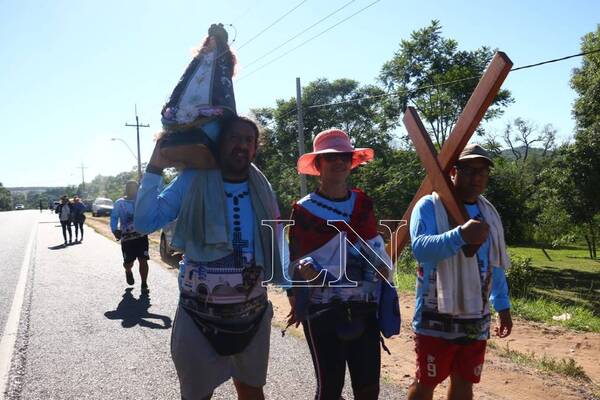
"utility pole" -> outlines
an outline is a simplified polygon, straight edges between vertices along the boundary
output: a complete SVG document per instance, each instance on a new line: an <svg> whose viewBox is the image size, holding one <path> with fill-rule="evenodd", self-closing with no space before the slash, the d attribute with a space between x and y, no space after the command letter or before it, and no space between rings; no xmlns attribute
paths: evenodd
<svg viewBox="0 0 600 400"><path fill-rule="evenodd" d="M140 145L139 127L149 127L149 125L147 124L140 124L139 122L139 118L137 112L137 105L135 105L135 113L136 123L135 125L126 123L125 126L130 127L136 127L137 133L137 150L138 172L138 182L140 182L142 177L141 166Z"/></svg>
<svg viewBox="0 0 600 400"><path fill-rule="evenodd" d="M81 166L77 168L79 168L81 169L82 179L82 191L81 195L84 196L85 188L84 170L84 169L88 168L84 166L83 162L81 162Z"/></svg>
<svg viewBox="0 0 600 400"><path fill-rule="evenodd" d="M303 117L303 113L301 97L301 86L300 77L296 77L296 96L297 106L298 132L299 152L299 156L302 156L305 152L305 141L304 134ZM300 187L301 197L304 197L307 193L307 186L306 177L303 173L300 176L301 189Z"/></svg>

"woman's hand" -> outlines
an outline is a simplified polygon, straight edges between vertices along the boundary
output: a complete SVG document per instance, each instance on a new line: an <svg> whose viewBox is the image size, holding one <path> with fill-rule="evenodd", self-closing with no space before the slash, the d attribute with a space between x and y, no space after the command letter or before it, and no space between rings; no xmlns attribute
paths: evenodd
<svg viewBox="0 0 600 400"><path fill-rule="evenodd" d="M295 306L295 297L293 296L288 296L288 300L290 305L290 311L287 316L287 324L286 328L290 326L295 324L296 329L299 325L301 321L298 321L296 317Z"/></svg>
<svg viewBox="0 0 600 400"><path fill-rule="evenodd" d="M498 312L498 318L497 325L494 329L496 335L501 338L505 338L511 334L513 325L511 315L510 309L505 310Z"/></svg>

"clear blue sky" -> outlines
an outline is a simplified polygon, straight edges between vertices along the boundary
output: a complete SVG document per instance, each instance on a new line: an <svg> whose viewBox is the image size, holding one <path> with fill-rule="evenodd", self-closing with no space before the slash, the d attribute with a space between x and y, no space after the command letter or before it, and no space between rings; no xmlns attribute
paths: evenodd
<svg viewBox="0 0 600 400"><path fill-rule="evenodd" d="M96 174L111 175L132 168L137 162L122 143L110 141L111 137L123 138L135 151L135 129L123 126L134 121L134 103L142 121L151 125L141 132L142 160L147 160L153 147L153 135L160 129L160 110L191 58L191 51L203 38L209 25L214 22L234 23L238 33L234 47L239 46L297 4L301 0L139 1L66 1L0 0L0 117L2 121L2 146L0 152L0 182L9 187L42 185L57 186L81 183L81 171L77 168L83 160L87 182ZM364 83L374 83L383 63L391 58L401 40L434 19L441 20L444 36L458 40L460 48L470 50L485 45L505 51L517 66L580 52L580 36L595 29L600 20L600 2L594 0L569 2L507 1L499 3L468 1L418 1L383 0L318 38L247 78L242 78L262 63L244 66L349 0L308 0L295 11L238 52L240 64L239 82L234 82L239 113L246 113L250 108L275 105L275 99L295 97L295 77L300 76L304 84L317 78L352 78ZM517 102L490 128L498 130L509 119L519 116L541 125L551 123L557 128L561 139L567 139L572 133L571 106L575 96L569 85L571 70L582 61L576 59L510 74L504 86L512 91ZM268 60L369 4L374 0L356 0L348 7L264 60Z"/></svg>

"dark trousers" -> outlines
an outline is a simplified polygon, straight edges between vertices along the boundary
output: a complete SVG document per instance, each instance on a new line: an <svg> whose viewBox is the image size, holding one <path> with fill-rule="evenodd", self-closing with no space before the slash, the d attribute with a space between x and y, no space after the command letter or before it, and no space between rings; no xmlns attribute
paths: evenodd
<svg viewBox="0 0 600 400"><path fill-rule="evenodd" d="M365 318L366 328L360 336L352 340L341 340L336 331L338 322L334 312L327 312L303 322L304 331L314 365L317 381L317 388L315 400L339 399L342 393L347 364L349 370L353 390L355 395L369 389L378 392L381 362L380 347L380 336L377 319L374 311Z"/></svg>
<svg viewBox="0 0 600 400"><path fill-rule="evenodd" d="M62 229L62 231L65 243L67 242L67 232L68 230L69 241L73 240L72 239L71 221L60 221Z"/></svg>
<svg viewBox="0 0 600 400"><path fill-rule="evenodd" d="M83 228L84 222L82 221L76 221L72 224L74 224L75 230L75 236L77 241L78 233L79 231L81 239L83 239Z"/></svg>

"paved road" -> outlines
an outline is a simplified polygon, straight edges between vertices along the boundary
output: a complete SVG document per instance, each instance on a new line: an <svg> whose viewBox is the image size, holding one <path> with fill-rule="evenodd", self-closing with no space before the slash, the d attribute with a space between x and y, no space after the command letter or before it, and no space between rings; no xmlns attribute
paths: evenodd
<svg viewBox="0 0 600 400"><path fill-rule="evenodd" d="M177 301L177 287L175 274L152 261L149 283L151 290L149 298L140 297L138 281L132 291L126 289L119 245L86 227L84 243L61 248L62 238L56 216L46 212L23 211L0 213L0 332L3 332L25 255L26 241L35 228L35 238L16 340L5 397L12 399L179 399L178 381L169 353L170 328ZM315 386L311 361L305 343L289 334L283 339L277 329L273 329L268 383L265 389L267 399L312 399ZM236 399L231 382L216 390L214 399ZM381 399L405 398L402 390L395 387L384 386ZM353 398L346 389L344 397Z"/></svg>

